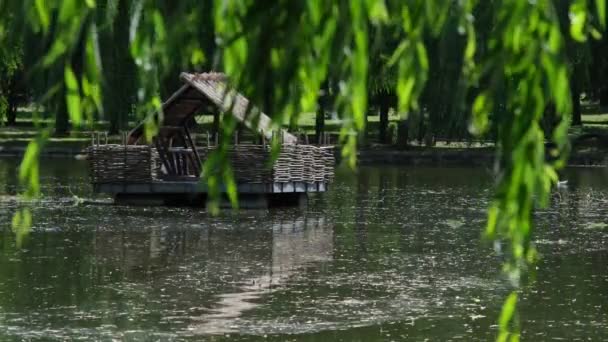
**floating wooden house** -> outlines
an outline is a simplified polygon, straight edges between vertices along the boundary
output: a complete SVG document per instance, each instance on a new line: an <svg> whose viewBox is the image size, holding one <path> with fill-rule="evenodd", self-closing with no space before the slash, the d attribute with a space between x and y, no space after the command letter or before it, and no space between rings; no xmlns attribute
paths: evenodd
<svg viewBox="0 0 608 342"><path fill-rule="evenodd" d="M236 142L227 148L227 154L232 166L242 207L263 207L278 205L303 203L307 193L325 192L334 174L333 147L302 144L296 136L284 130L274 130L269 117L252 106L244 96L229 87L223 73L181 73L181 80L185 83L162 106L162 110L148 117L129 133L123 144L101 144L96 142L87 150L91 176L95 192L111 194L119 202L136 202L166 204L173 203L197 203L206 201L208 190L202 171L202 164L218 147L207 134L204 144L195 135L198 116L216 113L232 116L243 126L255 133L257 143ZM282 146L277 161L270 167L271 149L269 142L273 139L279 139ZM146 120L154 120L158 133L147 143L144 138Z"/></svg>

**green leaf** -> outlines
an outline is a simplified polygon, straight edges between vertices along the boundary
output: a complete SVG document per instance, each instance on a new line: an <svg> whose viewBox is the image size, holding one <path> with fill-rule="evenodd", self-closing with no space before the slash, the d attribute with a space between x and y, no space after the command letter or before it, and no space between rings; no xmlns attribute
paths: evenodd
<svg viewBox="0 0 608 342"><path fill-rule="evenodd" d="M226 188L226 193L231 203L232 209L238 209L239 205L238 198L237 186L234 177L234 173L231 166L228 162L224 165L223 180L224 184Z"/></svg>
<svg viewBox="0 0 608 342"><path fill-rule="evenodd" d="M307 0L306 2L309 14L313 25L315 25L315 26L319 24L321 20L321 11L322 1L324 0Z"/></svg>
<svg viewBox="0 0 608 342"><path fill-rule="evenodd" d="M426 49L423 43L419 42L416 45L416 50L417 54L418 62L421 68L421 72L424 73L428 72L429 66L428 58L427 54Z"/></svg>
<svg viewBox="0 0 608 342"><path fill-rule="evenodd" d="M16 236L16 244L19 248L23 246L23 241L30 231L32 224L32 214L30 208L24 208L19 210L13 215L12 222L12 229Z"/></svg>
<svg viewBox="0 0 608 342"><path fill-rule="evenodd" d="M32 140L28 145L25 153L19 168L19 177L20 183L28 187L27 195L31 195L28 197L33 197L39 194L39 180L37 176L38 172L38 158L41 148L40 144L38 140Z"/></svg>
<svg viewBox="0 0 608 342"><path fill-rule="evenodd" d="M509 329L510 322L512 321L516 309L517 301L518 296L516 292L512 292L506 299L502 307L501 313L499 319L499 334L497 340L501 342L507 340L512 334Z"/></svg>
<svg viewBox="0 0 608 342"><path fill-rule="evenodd" d="M78 7L77 0L62 0L60 9L59 14L59 21L64 24L71 20L78 20L80 17L77 12L78 12Z"/></svg>
<svg viewBox="0 0 608 342"><path fill-rule="evenodd" d="M59 57L66 53L68 47L66 43L62 40L58 38L53 44L49 51L44 57L42 62L44 67L49 67L55 63Z"/></svg>
<svg viewBox="0 0 608 342"><path fill-rule="evenodd" d="M87 38L85 49L85 59L86 77L83 75L83 91L84 89L85 79L89 86L88 92L85 92L85 96L91 100L98 112L102 112L101 78L100 71L101 70L99 53L98 49L97 34L96 26L93 26Z"/></svg>
<svg viewBox="0 0 608 342"><path fill-rule="evenodd" d="M494 204L489 208L488 212L488 216L485 234L487 238L492 239L495 237L498 219L499 211L498 205Z"/></svg>
<svg viewBox="0 0 608 342"><path fill-rule="evenodd" d="M551 85L554 90L554 97L556 105L556 109L558 113L570 113L571 105L569 82L567 67L563 64L556 72L555 79L555 84Z"/></svg>
<svg viewBox="0 0 608 342"><path fill-rule="evenodd" d="M389 18L385 2L384 0L368 0L369 16L372 22L376 24L387 22Z"/></svg>
<svg viewBox="0 0 608 342"><path fill-rule="evenodd" d="M190 63L195 66L202 65L206 60L205 54L204 51L199 48L195 49L192 50L190 57Z"/></svg>
<svg viewBox="0 0 608 342"><path fill-rule="evenodd" d="M465 50L465 59L471 61L472 61L475 55L476 49L476 37L475 30L471 27L468 31L469 33L467 37L467 42Z"/></svg>
<svg viewBox="0 0 608 342"><path fill-rule="evenodd" d="M489 119L488 120L489 114L492 108L492 100L488 93L484 92L477 96L474 102L472 112L472 122L469 130L472 134L477 136L481 135L487 131Z"/></svg>
<svg viewBox="0 0 608 342"><path fill-rule="evenodd" d="M387 66L390 67L394 66L400 59L405 50L410 46L410 42L407 40L403 40L398 46L393 53L387 63Z"/></svg>
<svg viewBox="0 0 608 342"><path fill-rule="evenodd" d="M416 82L415 77L409 74L408 70L407 63L404 58L402 58L399 65L399 73L397 83L398 105L398 109L399 113L403 115L407 115L411 107L412 95Z"/></svg>
<svg viewBox="0 0 608 342"><path fill-rule="evenodd" d="M81 104L81 100L79 87L77 79L70 65L66 65L64 71L64 79L66 87L66 102L69 116L72 124L76 126L80 126L82 119Z"/></svg>
<svg viewBox="0 0 608 342"><path fill-rule="evenodd" d="M596 7L598 18L600 25L602 28L606 28L606 0L595 0Z"/></svg>
<svg viewBox="0 0 608 342"><path fill-rule="evenodd" d="M154 29L155 31L157 41L165 41L167 36L167 32L165 26L164 20L160 12L158 11L154 11L153 16Z"/></svg>
<svg viewBox="0 0 608 342"><path fill-rule="evenodd" d="M50 20L49 9L47 6L47 1L45 0L36 0L35 3L36 12L38 16L39 21L45 33L47 32L50 24Z"/></svg>
<svg viewBox="0 0 608 342"><path fill-rule="evenodd" d="M586 0L576 0L571 3L569 10L570 24L570 33L573 39L579 42L586 42L586 34L585 29L587 21Z"/></svg>

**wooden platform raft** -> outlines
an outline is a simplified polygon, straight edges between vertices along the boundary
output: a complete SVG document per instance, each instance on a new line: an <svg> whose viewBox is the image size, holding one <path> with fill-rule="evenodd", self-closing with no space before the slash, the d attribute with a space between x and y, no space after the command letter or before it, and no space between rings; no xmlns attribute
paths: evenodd
<svg viewBox="0 0 608 342"><path fill-rule="evenodd" d="M241 125L254 132L255 142L239 142L227 147L227 155L233 169L238 191L242 194L304 194L310 192L324 192L334 176L334 147L299 144L297 137L284 130L277 130L266 115L252 106L244 96L229 88L224 75L216 73L190 74L182 73L183 86L164 103L160 112L151 115L135 127L124 140L124 144L94 144L88 148L88 160L92 182L96 192L109 193L116 197L135 196L183 195L191 199L193 195L206 195L207 189L205 183L201 181L202 165L218 147L207 135L203 146L197 138L196 118L202 115L232 115ZM150 145L144 142L145 124L152 119L158 127L158 133L152 137ZM270 140L279 138L281 150L275 162L271 164L271 153Z"/></svg>

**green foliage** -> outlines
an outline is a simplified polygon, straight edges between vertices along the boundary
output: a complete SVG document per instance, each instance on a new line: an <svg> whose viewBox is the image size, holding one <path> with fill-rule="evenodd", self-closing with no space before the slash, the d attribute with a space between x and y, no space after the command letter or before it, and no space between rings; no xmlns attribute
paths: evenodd
<svg viewBox="0 0 608 342"><path fill-rule="evenodd" d="M40 196L39 167L39 160L40 152L47 141L50 134L49 130L41 130L38 136L29 143L19 168L19 184L27 189L22 195L26 203L35 199ZM18 246L22 245L23 240L30 230L32 222L32 215L27 203L24 207L19 209L13 217L12 224L12 228L16 235L16 241Z"/></svg>
<svg viewBox="0 0 608 342"><path fill-rule="evenodd" d="M241 90L273 119L275 130L285 123L293 125L302 111L315 111L322 83L329 83L342 124L340 139L345 160L352 167L356 164L357 133L365 130L369 89L389 89L397 95L397 110L401 115L439 122L471 106L470 132L481 136L493 127L496 133L499 172L496 196L489 211L486 237L504 242L505 267L516 288L535 257L532 214L536 206L545 204L556 177L556 169L564 165L568 149L567 132L571 107L569 59L567 54L569 35L578 43L586 42L605 27L606 6L604 0L575 0L567 2L567 36L560 26L561 0L470 0L454 1L436 0L294 1L216 0L212 3L193 0L170 2L137 0L129 10L129 52L137 68L139 115L160 109L162 83L180 69L215 68L225 72L233 86ZM102 77L98 36L99 16L110 22L118 17L115 0L102 8L97 1L60 0L27 0L23 2L0 0L0 47L11 41L8 31L41 37L49 43L31 74L46 72L52 75L49 94L63 91L71 120L77 125L101 110ZM205 162L204 175L213 195L218 196L220 186L226 186L231 202L236 203L236 191L226 152L236 125L229 120L223 120L220 148ZM512 295L506 300L500 320L500 339L518 340L517 325L513 323L517 297ZM41 145L34 142L23 168L23 180L31 184L29 194L37 195L35 159ZM560 123L546 133L540 127L546 108L554 108ZM558 160L549 163L545 159L545 140L552 140L557 146ZM443 99L445 91L452 93L446 108L432 106ZM27 213L15 217L15 227L31 221ZM446 78L442 78L442 63L453 63ZM146 137L155 133L154 124L146 125ZM392 76L374 76L378 71L396 74ZM389 38L374 40L385 33ZM98 15L102 9L109 9L104 15Z"/></svg>
<svg viewBox="0 0 608 342"><path fill-rule="evenodd" d="M517 292L512 292L506 299L504 303L500 314L499 321L499 333L497 337L497 342L515 342L519 341L519 333L513 333L508 329L511 324L517 326L517 322L515 318L517 301L518 297Z"/></svg>

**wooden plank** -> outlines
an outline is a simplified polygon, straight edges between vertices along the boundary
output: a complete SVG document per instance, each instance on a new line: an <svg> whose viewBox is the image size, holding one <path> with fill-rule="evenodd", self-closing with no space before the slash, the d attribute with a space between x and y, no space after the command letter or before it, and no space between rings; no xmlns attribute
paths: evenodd
<svg viewBox="0 0 608 342"><path fill-rule="evenodd" d="M196 146L191 136L189 129L185 126L184 125L184 130L186 139L188 143L193 151L195 168L194 169L198 177L200 174L200 169L202 166L202 162L197 150L196 151Z"/></svg>
<svg viewBox="0 0 608 342"><path fill-rule="evenodd" d="M300 193L306 192L306 190L307 188L305 183L303 182L295 182L295 192L302 192Z"/></svg>
<svg viewBox="0 0 608 342"><path fill-rule="evenodd" d="M160 136L156 136L158 137L154 138L154 143L159 153L159 156L168 173L171 174L175 174L175 173L172 166L170 161L167 159L167 155L164 149L164 147L159 140L160 140Z"/></svg>
<svg viewBox="0 0 608 342"><path fill-rule="evenodd" d="M288 183L284 183L283 188L283 192L293 192L295 191L295 187L293 182L286 182Z"/></svg>
<svg viewBox="0 0 608 342"><path fill-rule="evenodd" d="M281 193L282 191L282 187L280 183L273 183L272 186L272 192L275 193Z"/></svg>
<svg viewBox="0 0 608 342"><path fill-rule="evenodd" d="M167 176L165 180L159 181L140 183L125 183L121 182L111 183L96 183L94 189L96 193L107 193L114 194L118 193L137 194L160 194L165 193L180 194L197 193L202 194L207 193L208 189L206 183L202 182L197 178L192 176ZM245 194L264 194L282 192L289 192L294 193L294 184L286 183L242 183L237 185L237 192ZM317 183L320 189L325 189L324 183ZM222 187L220 191L225 193L226 189Z"/></svg>
<svg viewBox="0 0 608 342"><path fill-rule="evenodd" d="M160 112L155 112L149 116L137 125L134 129L129 132L128 137L128 144L136 144L139 140L143 134L143 129L146 122L154 119L158 119ZM168 99L163 103L161 111L164 112L171 106L173 102L188 90L193 88L189 84L185 84L180 88Z"/></svg>
<svg viewBox="0 0 608 342"><path fill-rule="evenodd" d="M273 134L272 123L270 117L250 106L249 100L239 93L233 90L227 90L227 86L225 82L218 80L207 80L197 79L195 74L183 73L179 77L193 87L197 89L220 108L224 112L231 112L233 116L247 127L257 131L268 139L272 139ZM298 142L298 138L284 130L281 130L281 135L283 139L283 143L294 144ZM251 112L257 112L257 120L252 119ZM258 121L254 128L255 121Z"/></svg>
<svg viewBox="0 0 608 342"><path fill-rule="evenodd" d="M189 147L170 147L166 149L168 150L166 151L173 153L192 153L195 151Z"/></svg>
<svg viewBox="0 0 608 342"><path fill-rule="evenodd" d="M205 99L201 97L198 98L182 97L179 100L179 102L182 102L189 105L195 105L197 106L201 104L205 101Z"/></svg>

